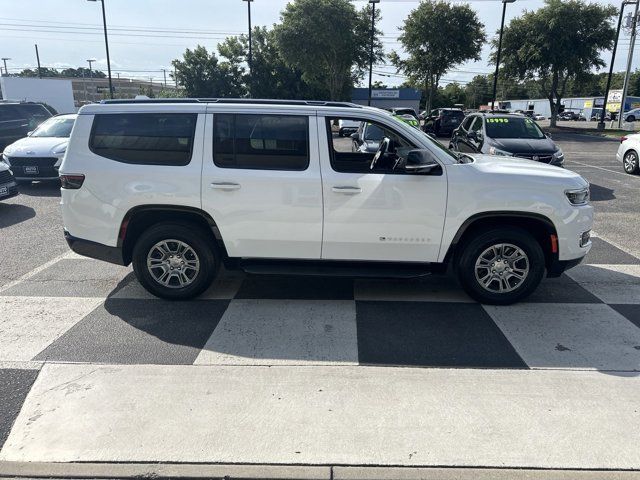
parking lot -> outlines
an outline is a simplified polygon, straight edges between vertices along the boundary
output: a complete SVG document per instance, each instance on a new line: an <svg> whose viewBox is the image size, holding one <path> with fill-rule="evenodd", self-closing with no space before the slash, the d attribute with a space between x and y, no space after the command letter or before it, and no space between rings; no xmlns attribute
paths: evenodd
<svg viewBox="0 0 640 480"><path fill-rule="evenodd" d="M470 300L450 276L407 281L249 276L226 271L200 300L172 303L152 298L136 282L130 269L79 257L69 251L63 238L58 186L47 182L22 188L22 194L0 204L0 247L3 251L0 303L5 322L0 330L0 459L9 462L172 462L331 466L435 466L634 470L640 468L640 377L640 198L640 177L625 174L615 158L617 141L580 134L555 134L554 139L565 151L566 167L589 179L595 213L593 249L584 263L557 279L547 279L528 301L508 307L484 307ZM337 467L331 478L339 478L342 471Z"/></svg>

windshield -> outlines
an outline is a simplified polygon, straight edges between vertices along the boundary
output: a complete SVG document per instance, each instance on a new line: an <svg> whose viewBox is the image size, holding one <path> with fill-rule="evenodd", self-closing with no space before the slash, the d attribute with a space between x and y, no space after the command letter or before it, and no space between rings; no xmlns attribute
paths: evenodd
<svg viewBox="0 0 640 480"><path fill-rule="evenodd" d="M488 137L493 138L511 138L534 139L544 139L545 135L535 122L529 118L507 117L492 117L486 119L486 132Z"/></svg>
<svg viewBox="0 0 640 480"><path fill-rule="evenodd" d="M75 119L67 117L65 118L52 118L41 124L33 133L30 137L54 137L69 138Z"/></svg>

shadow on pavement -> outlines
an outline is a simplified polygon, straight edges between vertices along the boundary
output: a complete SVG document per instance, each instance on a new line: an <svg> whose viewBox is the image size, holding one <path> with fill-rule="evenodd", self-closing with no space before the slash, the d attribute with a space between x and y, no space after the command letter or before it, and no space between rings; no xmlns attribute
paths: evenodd
<svg viewBox="0 0 640 480"><path fill-rule="evenodd" d="M40 181L42 182L26 183L20 183L19 188L21 194L29 196L40 197L60 197L60 185L59 181Z"/></svg>
<svg viewBox="0 0 640 480"><path fill-rule="evenodd" d="M590 195L591 201L597 202L600 201L604 201L615 200L616 198L615 194L615 190L592 183L591 182L590 189Z"/></svg>
<svg viewBox="0 0 640 480"><path fill-rule="evenodd" d="M36 213L33 208L18 204L7 204L0 202L0 228L3 228L15 225L35 217Z"/></svg>

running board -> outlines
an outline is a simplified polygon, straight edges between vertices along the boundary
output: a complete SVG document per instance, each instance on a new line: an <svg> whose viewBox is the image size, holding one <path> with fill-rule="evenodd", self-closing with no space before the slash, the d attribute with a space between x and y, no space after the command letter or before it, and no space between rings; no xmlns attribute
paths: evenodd
<svg viewBox="0 0 640 480"><path fill-rule="evenodd" d="M399 278L414 278L427 276L436 273L441 273L445 270L443 264L413 263L371 262L333 261L301 261L279 260L256 260L244 259L239 262L238 267L247 273L256 274L282 275L320 276Z"/></svg>

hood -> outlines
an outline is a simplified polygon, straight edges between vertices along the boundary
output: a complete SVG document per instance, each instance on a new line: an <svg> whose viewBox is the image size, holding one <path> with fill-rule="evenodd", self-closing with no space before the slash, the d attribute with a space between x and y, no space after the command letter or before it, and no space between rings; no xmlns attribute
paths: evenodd
<svg viewBox="0 0 640 480"><path fill-rule="evenodd" d="M502 156L482 155L472 155L476 161L472 164L478 171L493 175L512 175L516 176L534 178L542 180L546 183L558 183L566 186L567 185L577 188L581 188L588 185L588 182L578 174L570 170L530 160Z"/></svg>
<svg viewBox="0 0 640 480"><path fill-rule="evenodd" d="M21 157L51 157L62 156L65 152L57 153L53 152L60 152L69 142L69 138L51 137L25 137L4 148L4 154L8 156Z"/></svg>
<svg viewBox="0 0 640 480"><path fill-rule="evenodd" d="M558 148L554 142L549 138L539 139L496 139L492 138L488 143L490 146L494 146L498 149L511 153L551 154L557 151Z"/></svg>

